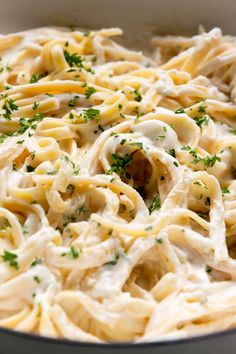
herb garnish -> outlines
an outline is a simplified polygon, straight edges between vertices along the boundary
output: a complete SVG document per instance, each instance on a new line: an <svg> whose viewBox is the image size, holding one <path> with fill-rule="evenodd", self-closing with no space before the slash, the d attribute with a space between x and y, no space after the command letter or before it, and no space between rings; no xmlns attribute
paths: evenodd
<svg viewBox="0 0 236 354"><path fill-rule="evenodd" d="M135 90L133 91L135 96L135 101L140 102L142 100L142 96L138 90Z"/></svg>
<svg viewBox="0 0 236 354"><path fill-rule="evenodd" d="M223 187L222 189L221 187L222 194L225 194L230 193L229 189L227 188L229 187Z"/></svg>
<svg viewBox="0 0 236 354"><path fill-rule="evenodd" d="M96 89L94 87L90 86L88 86L84 94L86 98L86 99L90 98L90 96L96 92Z"/></svg>
<svg viewBox="0 0 236 354"><path fill-rule="evenodd" d="M159 210L161 206L160 202L160 198L159 195L155 195L157 196L154 196L148 209L149 209L149 214L152 214L155 210Z"/></svg>
<svg viewBox="0 0 236 354"><path fill-rule="evenodd" d="M176 154L175 149L169 149L171 150L166 150L167 153L173 157L176 158Z"/></svg>
<svg viewBox="0 0 236 354"><path fill-rule="evenodd" d="M203 157L199 156L196 150L187 145L181 148L181 150L185 150L189 152L195 159L191 161L192 164L196 164L200 162L201 162L207 167L213 167L217 161L220 162L221 160L221 158L219 156L215 155L211 155Z"/></svg>
<svg viewBox="0 0 236 354"><path fill-rule="evenodd" d="M63 51L64 55L64 56L67 62L70 67L76 66L80 68L84 68L83 64L82 57L76 53L71 54L66 50Z"/></svg>
<svg viewBox="0 0 236 354"><path fill-rule="evenodd" d="M80 96L76 95L72 98L74 99L72 99L68 102L68 106L71 107L75 107L78 99L80 98L78 97Z"/></svg>
<svg viewBox="0 0 236 354"><path fill-rule="evenodd" d="M34 72L31 76L29 83L32 83L30 84L35 83L36 83L42 78L41 74L35 73Z"/></svg>
<svg viewBox="0 0 236 354"><path fill-rule="evenodd" d="M124 154L126 155L123 157L116 153L112 153L111 156L114 162L111 164L111 168L105 173L108 174L112 174L113 172L117 172L121 171L121 170L129 165L132 161L132 155L128 154Z"/></svg>
<svg viewBox="0 0 236 354"><path fill-rule="evenodd" d="M73 215L69 216L64 216L63 218L64 220L63 227L65 227L70 223L76 222L76 217Z"/></svg>
<svg viewBox="0 0 236 354"><path fill-rule="evenodd" d="M98 118L99 114L100 114L100 110L96 109L95 109L91 107L92 108L89 108L83 111L85 119L90 120L94 120L92 119Z"/></svg>
<svg viewBox="0 0 236 354"><path fill-rule="evenodd" d="M73 259L77 259L79 257L79 253L77 249L73 246L70 247L69 256Z"/></svg>
<svg viewBox="0 0 236 354"><path fill-rule="evenodd" d="M39 277L38 276L34 276L34 278L35 282L39 284L41 281Z"/></svg>
<svg viewBox="0 0 236 354"><path fill-rule="evenodd" d="M42 259L38 258L34 258L36 259L31 263L31 267L38 265L42 263Z"/></svg>
<svg viewBox="0 0 236 354"><path fill-rule="evenodd" d="M201 128L203 124L206 125L208 125L209 120L207 116L207 112L206 107L207 109L206 105L203 104L198 107L198 111L200 114L194 118L195 121L197 125Z"/></svg>
<svg viewBox="0 0 236 354"><path fill-rule="evenodd" d="M9 262L10 266L16 269L17 271L19 268L19 266L17 260L18 256L17 255L13 253L8 251L4 251L4 254L2 255L3 261L8 262Z"/></svg>
<svg viewBox="0 0 236 354"><path fill-rule="evenodd" d="M182 108L178 108L175 112L175 114L178 114L185 113L185 110Z"/></svg>
<svg viewBox="0 0 236 354"><path fill-rule="evenodd" d="M4 104L3 104L2 108L5 112L4 114L3 112L3 117L8 120L12 119L11 118L11 115L13 111L18 110L18 106L16 105L14 100L10 98L5 98Z"/></svg>

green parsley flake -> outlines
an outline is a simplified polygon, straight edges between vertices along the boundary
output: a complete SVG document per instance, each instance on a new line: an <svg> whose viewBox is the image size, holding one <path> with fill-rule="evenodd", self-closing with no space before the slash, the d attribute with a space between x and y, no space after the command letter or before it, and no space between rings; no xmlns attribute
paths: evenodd
<svg viewBox="0 0 236 354"><path fill-rule="evenodd" d="M127 141L127 139L122 139L120 143L120 145L124 145Z"/></svg>
<svg viewBox="0 0 236 354"><path fill-rule="evenodd" d="M72 247L71 245L70 250L68 255L73 259L77 259L79 256L80 255L77 249L73 246Z"/></svg>
<svg viewBox="0 0 236 354"><path fill-rule="evenodd" d="M64 220L63 227L65 227L70 223L76 222L76 217L73 215L69 216L64 216L63 218Z"/></svg>
<svg viewBox="0 0 236 354"><path fill-rule="evenodd" d="M160 200L160 196L159 195L155 195L157 196L154 196L148 209L149 209L149 214L152 214L155 210L159 210L161 206Z"/></svg>
<svg viewBox="0 0 236 354"><path fill-rule="evenodd" d="M29 83L33 84L31 83L37 83L42 77L42 75L37 73L33 73L31 76Z"/></svg>
<svg viewBox="0 0 236 354"><path fill-rule="evenodd" d="M78 97L80 96L76 95L72 98L74 99L72 99L68 102L68 106L71 107L75 107L77 103L77 100L80 98Z"/></svg>
<svg viewBox="0 0 236 354"><path fill-rule="evenodd" d="M185 150L189 152L195 159L192 161L191 162L192 164L196 164L200 162L201 162L207 167L213 167L217 161L220 162L221 160L221 158L219 156L215 155L211 155L203 157L199 156L196 150L187 145L181 148L181 150Z"/></svg>
<svg viewBox="0 0 236 354"><path fill-rule="evenodd" d="M96 89L94 87L90 86L88 86L84 94L87 100L88 99L92 96L90 95L94 94L96 91Z"/></svg>
<svg viewBox="0 0 236 354"><path fill-rule="evenodd" d="M83 64L82 57L76 53L71 54L66 50L63 51L65 59L70 67L71 67L75 66L80 68L84 68Z"/></svg>
<svg viewBox="0 0 236 354"><path fill-rule="evenodd" d="M41 281L39 277L38 276L34 276L34 278L35 282L39 284Z"/></svg>
<svg viewBox="0 0 236 354"><path fill-rule="evenodd" d="M182 108L178 108L175 112L175 114L178 114L185 113L185 110Z"/></svg>
<svg viewBox="0 0 236 354"><path fill-rule="evenodd" d="M141 151L143 148L143 143L141 142L134 142L129 144L130 146L134 146L139 148Z"/></svg>
<svg viewBox="0 0 236 354"><path fill-rule="evenodd" d="M5 112L3 113L3 117L8 120L12 119L11 118L11 113L12 115L13 111L15 111L19 109L17 105L16 105L14 100L10 98L6 98L2 107L2 108Z"/></svg>
<svg viewBox="0 0 236 354"><path fill-rule="evenodd" d="M26 171L29 172L29 173L34 171L36 169L32 166L28 165L26 167Z"/></svg>
<svg viewBox="0 0 236 354"><path fill-rule="evenodd" d="M223 187L221 190L223 195L224 194L230 193L229 189L227 188L229 187Z"/></svg>
<svg viewBox="0 0 236 354"><path fill-rule="evenodd" d="M95 109L91 107L92 108L89 108L83 111L85 119L88 120L98 119L100 112L100 110L96 109Z"/></svg>
<svg viewBox="0 0 236 354"><path fill-rule="evenodd" d="M200 114L194 118L195 121L197 125L201 128L202 128L202 124L203 125L207 126L209 122L209 119L207 115L207 106L203 104L202 104L198 107L198 111Z"/></svg>
<svg viewBox="0 0 236 354"><path fill-rule="evenodd" d="M206 267L206 271L207 273L211 273L212 272L212 268L211 267L207 265Z"/></svg>
<svg viewBox="0 0 236 354"><path fill-rule="evenodd" d="M42 264L42 259L38 258L34 258L36 259L31 263L31 267L33 267L37 265Z"/></svg>
<svg viewBox="0 0 236 354"><path fill-rule="evenodd" d="M236 135L236 129L229 129L229 132L233 134L234 135Z"/></svg>
<svg viewBox="0 0 236 354"><path fill-rule="evenodd" d="M135 90L133 91L135 96L135 101L140 102L141 102L142 98L142 96L138 90Z"/></svg>
<svg viewBox="0 0 236 354"><path fill-rule="evenodd" d="M128 154L124 154L126 155L123 157L116 153L113 153L111 156L114 162L112 163L111 167L112 168L105 173L107 174L111 174L114 172L119 172L121 171L131 163L133 158L132 159L132 155Z"/></svg>
<svg viewBox="0 0 236 354"><path fill-rule="evenodd" d="M9 265L17 270L19 269L19 266L17 260L18 256L17 255L13 253L8 251L4 251L4 254L2 256L4 262L9 262Z"/></svg>
<svg viewBox="0 0 236 354"><path fill-rule="evenodd" d="M171 150L166 150L167 153L173 157L176 158L176 154L175 149L169 149Z"/></svg>

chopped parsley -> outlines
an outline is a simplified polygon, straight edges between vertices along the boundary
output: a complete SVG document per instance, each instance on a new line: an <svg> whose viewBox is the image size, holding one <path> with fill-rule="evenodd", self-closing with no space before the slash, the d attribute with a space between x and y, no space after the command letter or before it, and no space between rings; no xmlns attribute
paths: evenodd
<svg viewBox="0 0 236 354"><path fill-rule="evenodd" d="M166 135L158 135L156 138L157 142L160 138L162 140L166 138ZM163 127L164 132L167 132L167 128L165 127Z"/></svg>
<svg viewBox="0 0 236 354"><path fill-rule="evenodd" d="M199 214L197 215L206 220L207 218L207 214L206 214L202 212L198 211L195 213Z"/></svg>
<svg viewBox="0 0 236 354"><path fill-rule="evenodd" d="M207 109L206 105L202 104L198 107L198 109L199 115L194 118L195 121L197 125L198 125L201 129L202 125L206 125L207 126L209 122L209 118L207 116L207 112L206 107Z"/></svg>
<svg viewBox="0 0 236 354"><path fill-rule="evenodd" d="M84 94L86 98L87 99L91 97L91 95L95 93L96 91L96 89L94 87L90 86L88 86Z"/></svg>
<svg viewBox="0 0 236 354"><path fill-rule="evenodd" d="M148 225L145 229L145 231L149 231L152 230L153 226L152 225Z"/></svg>
<svg viewBox="0 0 236 354"><path fill-rule="evenodd" d="M64 216L63 218L64 220L63 227L65 227L70 223L76 222L76 217L73 215L69 216Z"/></svg>
<svg viewBox="0 0 236 354"><path fill-rule="evenodd" d="M23 117L22 116L19 120L19 124L20 128L16 131L14 135L22 134L27 130L30 128L32 129L36 129L37 127L37 123L41 121L44 117L44 114L42 113L37 113L31 118L27 119Z"/></svg>
<svg viewBox="0 0 236 354"><path fill-rule="evenodd" d="M224 194L230 193L229 189L227 188L229 187L223 187L221 190L223 195Z"/></svg>
<svg viewBox="0 0 236 354"><path fill-rule="evenodd" d="M13 162L12 165L12 169L13 171L17 171L17 169L16 162Z"/></svg>
<svg viewBox="0 0 236 354"><path fill-rule="evenodd" d="M29 173L34 171L36 169L32 166L28 165L26 167L26 171L29 172Z"/></svg>
<svg viewBox="0 0 236 354"><path fill-rule="evenodd" d="M36 155L35 151L31 151L33 152L30 152L30 156L32 160L34 160Z"/></svg>
<svg viewBox="0 0 236 354"><path fill-rule="evenodd" d="M73 246L71 246L69 252L69 256L73 259L77 259L79 257L79 253L77 249Z"/></svg>
<svg viewBox="0 0 236 354"><path fill-rule="evenodd" d="M24 224L22 231L24 235L28 234L29 232L28 227L25 225Z"/></svg>
<svg viewBox="0 0 236 354"><path fill-rule="evenodd" d="M87 211L87 210L84 205L82 206L77 208L76 211L79 215L82 213L86 213Z"/></svg>
<svg viewBox="0 0 236 354"><path fill-rule="evenodd" d="M13 253L8 251L4 251L4 254L2 256L4 262L9 262L9 265L17 270L19 269L19 266L17 260L18 256L17 255Z"/></svg>
<svg viewBox="0 0 236 354"><path fill-rule="evenodd" d="M113 266L117 264L118 261L121 257L125 259L125 260L129 260L129 258L126 252L121 248L119 248L117 256L116 254L112 260L105 263L104 262L104 266L109 265Z"/></svg>
<svg viewBox="0 0 236 354"><path fill-rule="evenodd" d="M39 284L41 281L39 277L38 276L34 276L34 278L35 282Z"/></svg>
<svg viewBox="0 0 236 354"><path fill-rule="evenodd" d="M71 54L66 50L63 51L65 59L70 67L71 67L75 66L80 68L84 68L83 64L82 57L76 53Z"/></svg>
<svg viewBox="0 0 236 354"><path fill-rule="evenodd" d="M182 108L178 108L175 112L175 114L178 114L185 113L185 110Z"/></svg>
<svg viewBox="0 0 236 354"><path fill-rule="evenodd" d="M0 144L2 144L8 136L4 134L1 134L0 137Z"/></svg>
<svg viewBox="0 0 236 354"><path fill-rule="evenodd" d="M207 167L213 167L217 161L220 162L221 160L221 158L219 156L215 155L211 155L203 157L199 156L196 150L187 145L181 148L181 150L185 150L189 152L195 159L191 161L192 164L196 164L200 162L201 162Z"/></svg>
<svg viewBox="0 0 236 354"><path fill-rule="evenodd" d="M143 143L141 142L134 142L129 144L130 146L134 146L139 148L141 151L143 148Z"/></svg>
<svg viewBox="0 0 236 354"><path fill-rule="evenodd" d="M51 170L53 171L49 171L48 170L47 175L56 175L58 172L58 170Z"/></svg>
<svg viewBox="0 0 236 354"><path fill-rule="evenodd" d="M42 77L42 75L37 73L33 73L31 76L29 83L33 84L31 83L37 83Z"/></svg>
<svg viewBox="0 0 236 354"><path fill-rule="evenodd" d="M5 98L4 104L3 104L2 108L5 112L3 113L3 117L8 120L12 119L11 118L11 116L12 112L18 110L18 106L16 105L14 100L10 98Z"/></svg>
<svg viewBox="0 0 236 354"><path fill-rule="evenodd" d="M208 189L207 185L203 182L201 181L195 180L197 181L193 181L194 186L195 185L198 185L206 189Z"/></svg>
<svg viewBox="0 0 236 354"><path fill-rule="evenodd" d="M101 110L95 109L91 107L92 108L89 108L83 111L85 119L88 120L92 120L96 118L97 119L99 117L100 111Z"/></svg>
<svg viewBox="0 0 236 354"><path fill-rule="evenodd" d="M149 209L149 214L152 214L155 210L159 210L161 206L160 202L160 198L159 195L155 195L157 196L154 196L148 209Z"/></svg>
<svg viewBox="0 0 236 354"><path fill-rule="evenodd" d="M36 259L31 263L31 267L33 267L42 263L42 259L38 258L34 258Z"/></svg>
<svg viewBox="0 0 236 354"><path fill-rule="evenodd" d="M134 99L135 97L135 101L140 102L141 102L142 98L142 96L138 90L135 90L133 91L135 96Z"/></svg>
<svg viewBox="0 0 236 354"><path fill-rule="evenodd" d="M167 153L173 157L176 158L176 154L175 149L169 149L171 150L166 150Z"/></svg>
<svg viewBox="0 0 236 354"><path fill-rule="evenodd" d="M206 114L207 113L206 108L207 108L206 105L203 104L199 106L198 111L201 113L205 113Z"/></svg>
<svg viewBox="0 0 236 354"><path fill-rule="evenodd" d="M211 202L210 197L206 197L205 201L205 205L208 206L210 206Z"/></svg>
<svg viewBox="0 0 236 354"><path fill-rule="evenodd" d="M127 139L123 139L120 141L120 145L124 145L127 141Z"/></svg>
<svg viewBox="0 0 236 354"><path fill-rule="evenodd" d="M205 116L203 117L195 117L194 119L197 125L201 128L203 124L207 126L209 121L209 119Z"/></svg>
<svg viewBox="0 0 236 354"><path fill-rule="evenodd" d="M221 160L221 158L216 155L211 155L213 156L207 156L203 158L200 158L200 160L192 163L198 163L199 161L203 162L203 164L207 167L213 167L217 161L220 162Z"/></svg>
<svg viewBox="0 0 236 354"><path fill-rule="evenodd" d="M112 258L112 260L105 263L104 265L112 265L112 266L116 265L120 257L119 253L118 255L115 256L113 260Z"/></svg>
<svg viewBox="0 0 236 354"><path fill-rule="evenodd" d="M72 98L74 99L72 99L68 102L68 106L71 107L75 107L77 103L77 100L80 98L78 97L80 96L76 95Z"/></svg>
<svg viewBox="0 0 236 354"><path fill-rule="evenodd" d="M98 129L103 132L104 130L103 126L99 124L98 125Z"/></svg>
<svg viewBox="0 0 236 354"><path fill-rule="evenodd" d="M198 155L195 149L192 148L188 145L184 146L180 149L183 150L188 151L193 157L197 158L198 156Z"/></svg>
<svg viewBox="0 0 236 354"><path fill-rule="evenodd" d="M111 174L114 172L118 172L120 171L129 165L132 161L132 155L128 154L124 154L126 155L123 157L116 153L112 153L111 156L114 162L111 164L111 168L105 173L107 174Z"/></svg>
<svg viewBox="0 0 236 354"><path fill-rule="evenodd" d="M207 273L211 273L212 272L212 268L211 267L207 265L205 269Z"/></svg>

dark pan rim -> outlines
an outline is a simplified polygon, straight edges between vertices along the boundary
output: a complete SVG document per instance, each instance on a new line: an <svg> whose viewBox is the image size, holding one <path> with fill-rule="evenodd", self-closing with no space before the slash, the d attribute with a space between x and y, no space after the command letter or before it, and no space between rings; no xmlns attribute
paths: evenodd
<svg viewBox="0 0 236 354"><path fill-rule="evenodd" d="M68 346L78 347L97 348L108 348L112 349L117 348L133 348L146 347L144 348L152 347L156 347L171 346L187 344L208 340L213 340L216 338L220 338L224 337L228 335L236 335L236 328L226 330L207 334L203 335L194 336L187 338L168 340L136 343L122 342L97 343L83 342L72 340L62 339L58 338L58 339L53 338L30 333L17 331L1 327L0 328L0 336L2 332L8 335L18 337L23 339L28 340L38 341L50 344L60 344Z"/></svg>

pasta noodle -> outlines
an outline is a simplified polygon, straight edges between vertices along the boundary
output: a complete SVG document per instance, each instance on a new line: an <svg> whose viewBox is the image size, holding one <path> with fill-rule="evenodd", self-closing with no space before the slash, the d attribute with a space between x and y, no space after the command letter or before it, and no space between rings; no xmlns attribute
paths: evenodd
<svg viewBox="0 0 236 354"><path fill-rule="evenodd" d="M0 37L0 77L0 326L15 330L35 333L45 336L93 342L128 341L136 342L180 338L236 327L236 48L235 37L223 36L219 28L189 38L174 36L152 38L152 54L146 55L126 48L112 40L112 36L122 35L122 31L116 28L90 32L46 27Z"/></svg>

